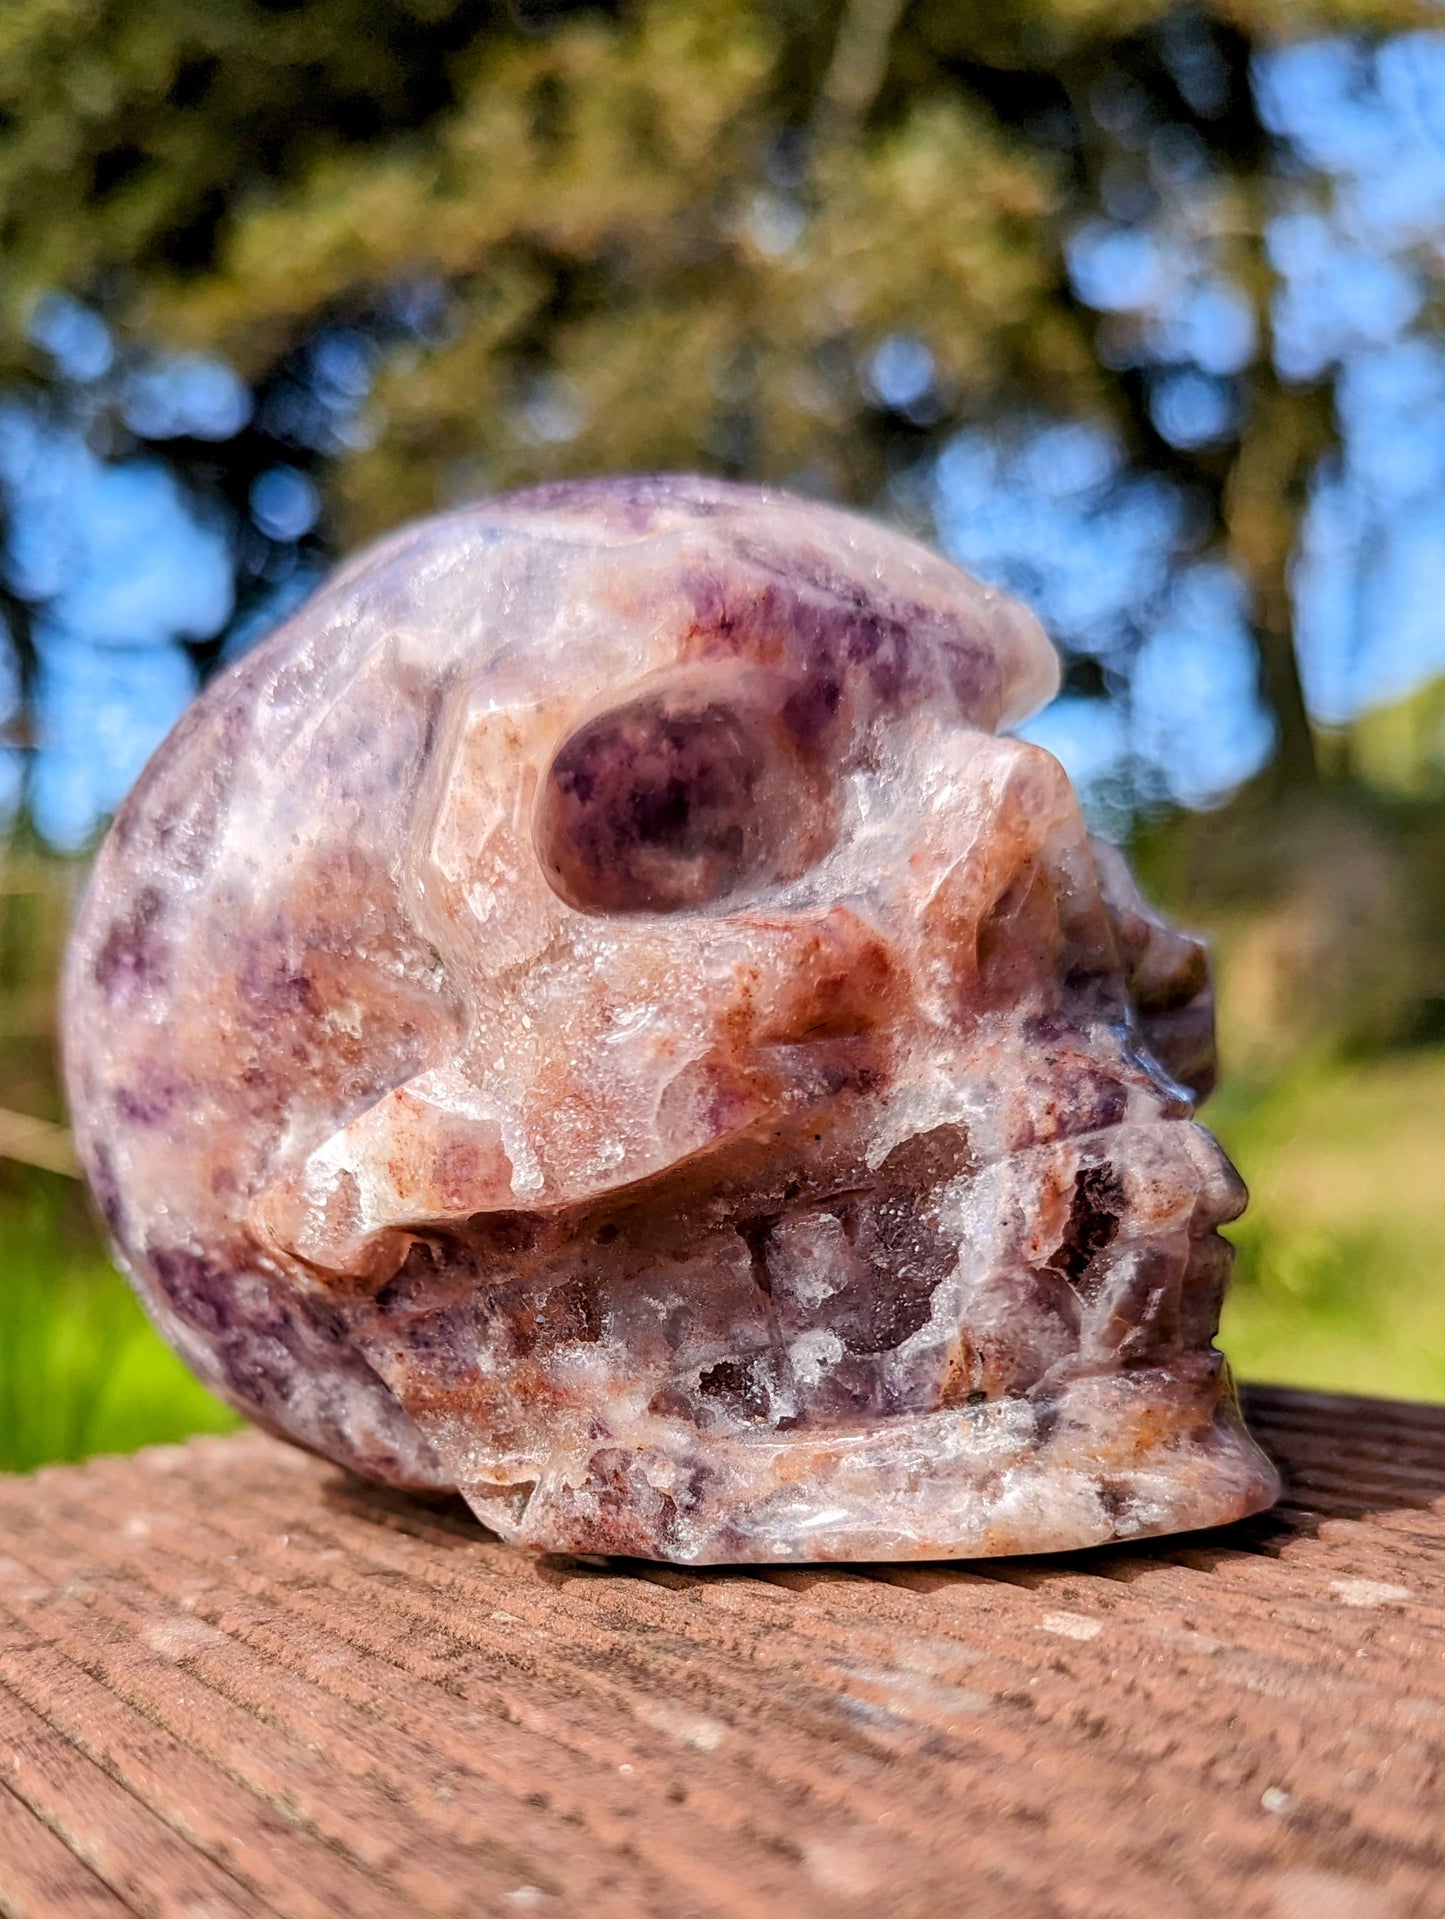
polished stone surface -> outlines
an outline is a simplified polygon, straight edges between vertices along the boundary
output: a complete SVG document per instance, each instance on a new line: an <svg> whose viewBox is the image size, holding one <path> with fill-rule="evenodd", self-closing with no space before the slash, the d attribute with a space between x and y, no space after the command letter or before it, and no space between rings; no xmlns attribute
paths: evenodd
<svg viewBox="0 0 1445 1919"><path fill-rule="evenodd" d="M1215 1229L1243 1205L1243 1187L1191 1108L1213 1076L1211 1007L1204 951L1144 908L1118 855L1090 841L1064 771L1042 749L996 734L1054 691L1054 652L1028 613L895 533L778 493L669 478L558 487L480 504L406 530L356 560L200 700L149 767L106 840L75 935L66 988L67 1054L79 1148L122 1257L163 1330L204 1378L263 1425L392 1485L458 1488L489 1526L528 1546L699 1561L916 1558L1047 1550L1215 1523L1267 1505L1276 1481L1240 1424L1213 1339L1230 1253Z"/></svg>

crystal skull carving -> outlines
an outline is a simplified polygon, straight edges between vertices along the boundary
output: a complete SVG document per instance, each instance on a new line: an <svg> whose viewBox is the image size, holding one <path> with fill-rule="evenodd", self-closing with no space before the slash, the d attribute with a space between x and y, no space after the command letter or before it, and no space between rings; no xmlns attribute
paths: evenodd
<svg viewBox="0 0 1445 1919"><path fill-rule="evenodd" d="M408 529L355 561L200 699L155 757L104 843L72 942L66 990L67 1058L78 1144L119 1253L161 1329L204 1380L263 1426L395 1486L457 1490L498 1534L531 1547L713 1561L952 1557L1054 1549L1216 1523L1267 1505L1277 1484L1240 1422L1214 1336L1242 1186L1191 1110L1213 1072L1205 956L1143 907L1117 854L1090 841L1065 773L1043 749L997 734L1055 690L1055 655L1033 617L910 541L834 509L724 483L660 478L557 486L484 503Z"/></svg>

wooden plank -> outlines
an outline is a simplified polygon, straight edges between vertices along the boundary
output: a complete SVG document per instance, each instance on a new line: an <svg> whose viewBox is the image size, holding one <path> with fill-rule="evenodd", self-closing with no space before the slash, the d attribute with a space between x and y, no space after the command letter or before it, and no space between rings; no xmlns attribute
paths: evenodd
<svg viewBox="0 0 1445 1919"><path fill-rule="evenodd" d="M109 1890L33 1812L8 1789L0 1785L0 1911L9 1919L48 1919L60 1912L72 1919L128 1919L134 1910Z"/></svg>
<svg viewBox="0 0 1445 1919"><path fill-rule="evenodd" d="M1445 1410L1261 1390L1253 1416L1290 1478L1277 1512L1220 1532L1044 1559L949 1566L701 1571L518 1558L452 1504L428 1505L378 1491L255 1433L0 1481L0 1912L256 1913L327 1915L573 1913L601 1919L934 1919L957 1912L1022 1918L1439 1919L1445 1908Z"/></svg>
<svg viewBox="0 0 1445 1919"><path fill-rule="evenodd" d="M147 1919L203 1913L213 1919L258 1919L265 1909L133 1796L125 1784L109 1775L39 1714L28 1709L8 1688L9 1673L6 1659L0 1693L0 1782L50 1828L98 1876Z"/></svg>
<svg viewBox="0 0 1445 1919"><path fill-rule="evenodd" d="M0 1646L6 1656L6 1683L21 1700L47 1719L52 1728L97 1763L192 1845L236 1877L252 1898L290 1919L324 1919L341 1896L357 1919L385 1919L403 1903L395 1890L387 1893L386 1860L371 1849L363 1867L327 1843L333 1834L315 1824L303 1835L288 1779L274 1798L261 1793L254 1799L220 1767L206 1764L204 1749L217 1743L207 1736L198 1751L171 1732L172 1725L209 1727L215 1713L168 1661L161 1665L160 1684L148 1691L142 1676L166 1659L151 1647L178 1649L203 1628L193 1622L166 1622L147 1628L136 1646L114 1639L108 1647L93 1632L60 1630L46 1641L0 1613ZM94 1594L61 1601L90 1621ZM0 1563L0 1606L6 1598L7 1568ZM256 1728L258 1744L264 1744L265 1725Z"/></svg>

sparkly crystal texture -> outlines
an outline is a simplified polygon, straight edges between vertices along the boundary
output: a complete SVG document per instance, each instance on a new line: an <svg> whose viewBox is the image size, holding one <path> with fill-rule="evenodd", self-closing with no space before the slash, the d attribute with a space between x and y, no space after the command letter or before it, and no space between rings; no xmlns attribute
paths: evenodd
<svg viewBox="0 0 1445 1919"><path fill-rule="evenodd" d="M1277 1483L1241 1425L1213 1337L1231 1254L1215 1229L1242 1207L1242 1186L1191 1110L1212 1076L1212 1014L1204 952L1144 908L1117 853L1090 842L1064 771L1040 748L998 734L1055 690L1055 655L1031 615L915 544L852 516L776 493L684 478L557 485L418 524L351 562L276 635L214 683L155 757L106 839L74 936L65 998L76 1136L120 1255L161 1328L203 1379L257 1421L360 1472L406 1488L458 1488L487 1525L527 1547L705 1561L913 1558L1052 1550L1215 1523L1267 1505Z"/></svg>

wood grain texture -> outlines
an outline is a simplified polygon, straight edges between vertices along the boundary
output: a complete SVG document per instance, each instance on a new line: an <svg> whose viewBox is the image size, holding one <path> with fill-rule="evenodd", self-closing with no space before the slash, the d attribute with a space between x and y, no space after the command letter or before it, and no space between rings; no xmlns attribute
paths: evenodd
<svg viewBox="0 0 1445 1919"><path fill-rule="evenodd" d="M577 1915L577 1919L935 1919L1133 1919L1438 1919L1445 1910L1445 1410L1259 1389L1251 1413L1291 1486L1277 1512L1217 1533L1041 1560L945 1567L689 1572L654 1565L521 1559L454 1505L428 1506L370 1488L255 1432L0 1480L0 1911L9 1919L135 1914L170 1919Z"/></svg>

